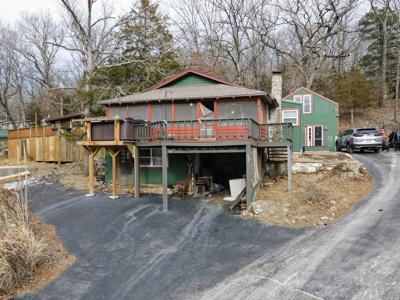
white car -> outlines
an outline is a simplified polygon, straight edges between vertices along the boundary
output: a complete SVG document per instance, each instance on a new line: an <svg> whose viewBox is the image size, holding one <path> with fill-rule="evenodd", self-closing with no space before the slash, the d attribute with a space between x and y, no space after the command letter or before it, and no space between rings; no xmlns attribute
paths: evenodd
<svg viewBox="0 0 400 300"><path fill-rule="evenodd" d="M355 150L360 150L361 152L365 150L372 150L378 152L382 150L384 139L383 141L383 137L376 128L354 128L346 130L343 134L340 134L336 142L336 150L341 151L344 147L348 153L352 153Z"/></svg>

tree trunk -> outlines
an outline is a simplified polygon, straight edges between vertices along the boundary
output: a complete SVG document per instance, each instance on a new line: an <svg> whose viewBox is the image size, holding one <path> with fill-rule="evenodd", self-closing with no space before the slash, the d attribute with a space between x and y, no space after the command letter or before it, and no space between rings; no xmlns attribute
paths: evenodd
<svg viewBox="0 0 400 300"><path fill-rule="evenodd" d="M387 29L388 11L388 7L386 7L385 10L385 14L382 26L383 35L382 56L382 66L381 81L382 87L381 96L379 100L379 106L382 106L387 99L387 88L386 83L387 63L387 38L388 40L387 33Z"/></svg>
<svg viewBox="0 0 400 300"><path fill-rule="evenodd" d="M351 122L350 122L352 126L354 122L354 108L351 108L350 112L351 114Z"/></svg>
<svg viewBox="0 0 400 300"><path fill-rule="evenodd" d="M17 129L17 126L13 117L8 107L7 101L0 91L0 104L3 108L6 114L8 120L11 124L13 128L13 129Z"/></svg>
<svg viewBox="0 0 400 300"><path fill-rule="evenodd" d="M400 50L399 50L397 55L398 55L396 75L396 81L395 94L394 113L394 121L397 123L398 106L399 96L400 75Z"/></svg>

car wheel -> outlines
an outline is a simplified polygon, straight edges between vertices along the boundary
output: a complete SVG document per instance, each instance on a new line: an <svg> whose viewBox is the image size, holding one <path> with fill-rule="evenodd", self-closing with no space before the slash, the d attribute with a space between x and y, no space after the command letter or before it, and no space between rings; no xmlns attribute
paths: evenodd
<svg viewBox="0 0 400 300"><path fill-rule="evenodd" d="M336 151L339 152L342 150L342 149L338 143L336 143Z"/></svg>
<svg viewBox="0 0 400 300"><path fill-rule="evenodd" d="M381 148L378 148L374 149L374 152L376 153L380 152Z"/></svg>
<svg viewBox="0 0 400 300"><path fill-rule="evenodd" d="M352 152L353 154L353 149L350 144L351 143L347 143L347 153L351 154Z"/></svg>

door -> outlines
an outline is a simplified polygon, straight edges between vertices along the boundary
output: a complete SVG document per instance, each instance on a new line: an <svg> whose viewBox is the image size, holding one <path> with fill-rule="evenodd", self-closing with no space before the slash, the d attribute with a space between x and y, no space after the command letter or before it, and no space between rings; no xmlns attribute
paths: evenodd
<svg viewBox="0 0 400 300"><path fill-rule="evenodd" d="M317 125L315 126L314 127L314 146L323 146L323 126Z"/></svg>
<svg viewBox="0 0 400 300"><path fill-rule="evenodd" d="M306 126L305 129L305 141L306 147L310 147L313 146L313 127L311 126Z"/></svg>
<svg viewBox="0 0 400 300"><path fill-rule="evenodd" d="M305 126L305 146L308 147L319 146L323 146L323 126L319 125L309 125Z"/></svg>

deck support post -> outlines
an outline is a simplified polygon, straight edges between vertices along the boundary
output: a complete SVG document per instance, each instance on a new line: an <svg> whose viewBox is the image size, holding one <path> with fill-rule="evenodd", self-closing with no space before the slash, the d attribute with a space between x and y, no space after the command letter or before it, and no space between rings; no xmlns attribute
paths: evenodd
<svg viewBox="0 0 400 300"><path fill-rule="evenodd" d="M139 162L139 150L137 146L134 146L134 176L135 188L134 195L135 193L135 198L139 198L140 196L140 181Z"/></svg>
<svg viewBox="0 0 400 300"><path fill-rule="evenodd" d="M108 151L110 154L112 158L112 195L109 197L112 199L117 199L118 197L116 190L117 190L117 158L120 151L121 150L116 150L109 148Z"/></svg>
<svg viewBox="0 0 400 300"><path fill-rule="evenodd" d="M167 148L163 143L162 148L162 179L163 191L162 195L163 205L163 211L166 212L168 211L168 196L167 192L168 192L167 188L168 182L168 157Z"/></svg>
<svg viewBox="0 0 400 300"><path fill-rule="evenodd" d="M288 144L287 147L287 165L288 183L288 192L292 191L291 190L292 184L292 151L291 144Z"/></svg>
<svg viewBox="0 0 400 300"><path fill-rule="evenodd" d="M139 198L140 196L140 180L139 163L140 165L139 158L139 150L137 146L135 145L128 145L127 147L133 158L134 170L134 192L135 198Z"/></svg>
<svg viewBox="0 0 400 300"><path fill-rule="evenodd" d="M94 158L97 153L99 149L100 148L95 148L87 147L86 149L88 152L88 167L89 171L88 178L88 194L86 194L86 196L91 197L95 195L94 190L94 165Z"/></svg>
<svg viewBox="0 0 400 300"><path fill-rule="evenodd" d="M250 208L252 200L252 195L251 170L251 146L250 144L246 144L246 205L248 209Z"/></svg>

